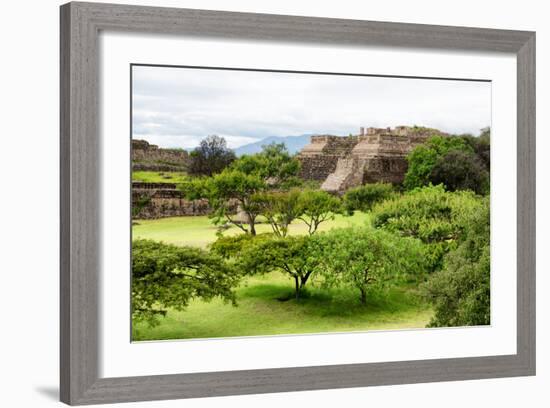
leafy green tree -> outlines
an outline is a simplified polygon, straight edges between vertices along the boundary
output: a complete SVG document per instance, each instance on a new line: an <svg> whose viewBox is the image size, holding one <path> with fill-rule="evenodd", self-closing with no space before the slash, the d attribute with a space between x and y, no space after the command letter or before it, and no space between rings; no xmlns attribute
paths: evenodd
<svg viewBox="0 0 550 408"><path fill-rule="evenodd" d="M320 224L329 220L333 220L335 215L342 212L341 200L336 196L334 196L324 191L318 190L304 190L300 195L298 202L298 213L300 214L297 218L303 221L308 227L308 231L309 235L313 235L317 230Z"/></svg>
<svg viewBox="0 0 550 408"><path fill-rule="evenodd" d="M140 239L132 241L132 318L138 321L146 321L153 326L158 323L158 316L165 316L169 307L180 311L186 308L191 300L195 298L209 300L215 297L219 297L229 302L235 303L235 296L233 290L240 280L240 274L220 257L198 248L184 247L179 247L149 240Z"/></svg>
<svg viewBox="0 0 550 408"><path fill-rule="evenodd" d="M484 198L482 210L472 214L468 222L464 233L457 248L446 255L444 261L444 268L432 275L424 287L425 294L434 304L435 314L430 323L430 327L468 326L473 325L490 325L490 231L489 198Z"/></svg>
<svg viewBox="0 0 550 408"><path fill-rule="evenodd" d="M268 145L262 146L262 152L251 155L244 155L237 160L232 164L232 168L247 174L254 174L265 180L268 186L272 188L287 188L299 184L298 175L300 168L300 162L295 158L290 155L284 143L273 143Z"/></svg>
<svg viewBox="0 0 550 408"><path fill-rule="evenodd" d="M432 169L429 178L430 182L435 185L443 183L449 191L463 190L471 190L478 194L487 194L489 191L489 172L480 158L474 153L457 150L452 150L439 158Z"/></svg>
<svg viewBox="0 0 550 408"><path fill-rule="evenodd" d="M375 183L373 184L365 184L365 185L350 189L343 195L343 205L346 212L351 216L356 211L360 211L367 212L371 210L374 204L389 198L393 195L393 186L388 183Z"/></svg>
<svg viewBox="0 0 550 408"><path fill-rule="evenodd" d="M277 238L261 240L254 239L250 245L245 245L244 250L238 260L236 266L248 274L263 274L275 271L280 271L287 274L294 280L295 286L295 299L299 300L306 284L312 276L320 271L324 257L322 245L322 240L316 236L288 236L285 238Z"/></svg>
<svg viewBox="0 0 550 408"><path fill-rule="evenodd" d="M417 238L429 246L426 254L432 271L441 269L444 255L450 250L456 248L457 242L464 230L471 216L482 209L483 201L480 197L469 191L451 192L445 191L444 185L437 185L417 189L376 205L373 210L373 223L375 227L384 229L405 236Z"/></svg>
<svg viewBox="0 0 550 408"><path fill-rule="evenodd" d="M234 225L246 233L256 234L255 224L261 209L261 203L258 199L257 193L266 189L266 182L256 174L247 174L241 171L230 168L227 168L220 173L208 178L196 179L185 184L181 187L188 199L207 198L213 210L211 216L217 225L228 223ZM239 212L242 212L245 216L244 220L238 218Z"/></svg>
<svg viewBox="0 0 550 408"><path fill-rule="evenodd" d="M462 137L451 137L435 136L428 139L425 143L414 148L411 153L407 156L408 168L403 184L407 190L411 190L415 188L425 186L430 183L430 177L433 168L436 164L439 158L443 156L452 150L456 150L474 153L472 148Z"/></svg>
<svg viewBox="0 0 550 408"><path fill-rule="evenodd" d="M301 191L297 189L293 189L289 191L282 191L266 192L258 195L256 198L261 204L261 215L264 216L271 226L274 234L279 237L285 237L288 233L288 229L290 224L301 215L302 209L300 200L301 196Z"/></svg>
<svg viewBox="0 0 550 408"><path fill-rule="evenodd" d="M369 291L375 288L379 290L403 280L409 276L413 276L417 279L423 274L425 269L422 243L417 239L401 237L386 231L363 227L352 227L354 228L336 229L322 235L324 242L324 268L325 283L330 286L336 286L343 285L352 287L360 291L360 300L362 304L366 304Z"/></svg>
<svg viewBox="0 0 550 408"><path fill-rule="evenodd" d="M224 138L216 135L211 135L201 141L199 146L190 153L190 159L189 172L194 175L202 175L211 176L220 172L232 163L236 158L236 157L233 151L227 147L227 144Z"/></svg>

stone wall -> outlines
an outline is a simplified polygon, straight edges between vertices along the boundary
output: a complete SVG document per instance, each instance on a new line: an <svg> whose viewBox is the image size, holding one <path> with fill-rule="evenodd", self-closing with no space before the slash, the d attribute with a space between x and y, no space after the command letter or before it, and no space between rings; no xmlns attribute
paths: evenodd
<svg viewBox="0 0 550 408"><path fill-rule="evenodd" d="M188 152L182 149L171 149L159 148L158 146L150 144L144 140L132 140L131 153L133 170L168 171L185 171L189 161L189 156Z"/></svg>
<svg viewBox="0 0 550 408"><path fill-rule="evenodd" d="M303 148L297 157L301 162L301 176L305 179L324 181L321 188L329 192L341 193L352 187L367 183L386 182L397 184L401 183L407 170L407 163L406 156L416 146L426 141L429 137L437 135L444 136L448 135L436 129L417 127L399 126L393 129L389 128L367 128L361 127L358 135L343 137L328 135L312 136L310 144Z"/></svg>
<svg viewBox="0 0 550 408"><path fill-rule="evenodd" d="M188 200L183 197L183 193L176 189L176 185L172 183L150 183L132 182L132 219L153 219L176 216L191 216L208 215L211 211L208 200L204 199L196 200Z"/></svg>

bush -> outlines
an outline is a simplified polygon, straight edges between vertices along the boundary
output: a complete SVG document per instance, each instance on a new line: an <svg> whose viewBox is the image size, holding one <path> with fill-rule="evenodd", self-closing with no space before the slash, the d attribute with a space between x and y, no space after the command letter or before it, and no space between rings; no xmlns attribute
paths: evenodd
<svg viewBox="0 0 550 408"><path fill-rule="evenodd" d="M351 189L346 192L343 197L343 205L346 212L351 216L356 211L361 211L366 212L371 210L374 204L384 200L390 198L393 193L393 185L386 183L377 183L373 184L368 184Z"/></svg>
<svg viewBox="0 0 550 408"><path fill-rule="evenodd" d="M435 315L430 323L430 327L455 326L486 325L490 324L490 231L489 200L485 199L483 203L483 209L472 216L468 221L465 232L458 247L444 257L444 269L433 274L424 287L425 295L434 303Z"/></svg>
<svg viewBox="0 0 550 408"><path fill-rule="evenodd" d="M466 191L458 192L449 192L441 185L417 189L376 205L373 210L373 223L375 227L384 229L405 236L417 238L428 245L426 254L432 271L441 269L444 255L450 250L456 248L458 240L463 232L468 221L474 214L482 209L483 199L471 192Z"/></svg>
<svg viewBox="0 0 550 408"><path fill-rule="evenodd" d="M132 319L146 321L151 325L157 324L159 315L164 316L169 308L183 310L193 298L200 298L204 300L209 300L215 297L220 297L227 301L235 303L235 296L233 290L240 280L240 274L219 256L197 248L185 247L179 247L149 240L138 239L132 242Z"/></svg>

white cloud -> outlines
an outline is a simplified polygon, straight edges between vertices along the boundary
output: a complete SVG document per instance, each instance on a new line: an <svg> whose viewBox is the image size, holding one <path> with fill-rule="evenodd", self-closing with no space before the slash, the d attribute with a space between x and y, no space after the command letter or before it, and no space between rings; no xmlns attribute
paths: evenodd
<svg viewBox="0 0 550 408"><path fill-rule="evenodd" d="M195 147L206 135L217 134L225 137L230 147L235 147L271 136L286 136L310 133L328 133L342 135L357 133L359 126L383 127L401 125L419 125L433 127L452 133L476 133L491 122L491 84L486 82L330 75L218 70L184 68L133 66L133 138L142 138L164 147Z"/></svg>

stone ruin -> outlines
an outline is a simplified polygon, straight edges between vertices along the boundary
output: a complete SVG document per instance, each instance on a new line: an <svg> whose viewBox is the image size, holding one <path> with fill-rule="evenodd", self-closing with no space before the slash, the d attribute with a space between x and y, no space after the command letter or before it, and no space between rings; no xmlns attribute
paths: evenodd
<svg viewBox="0 0 550 408"><path fill-rule="evenodd" d="M189 160L189 156L188 152L182 149L172 149L160 148L156 145L149 144L147 141L143 140L132 139L131 149L132 167L133 170L162 171L171 171L173 172L186 171Z"/></svg>
<svg viewBox="0 0 550 408"><path fill-rule="evenodd" d="M176 216L191 216L206 215L210 213L211 209L207 199L189 200L185 199L182 191L178 190L176 184L172 183L156 183L132 182L132 219L153 219Z"/></svg>
<svg viewBox="0 0 550 408"><path fill-rule="evenodd" d="M347 189L368 183L383 182L398 184L402 182L408 166L406 156L414 147L425 142L431 136L447 136L447 134L436 129L421 127L398 126L394 128L367 128L361 127L358 135L345 136L323 135L311 136L310 144L304 147L297 156L301 163L301 177L307 180L316 180L322 182L321 189L332 193L344 193Z"/></svg>

